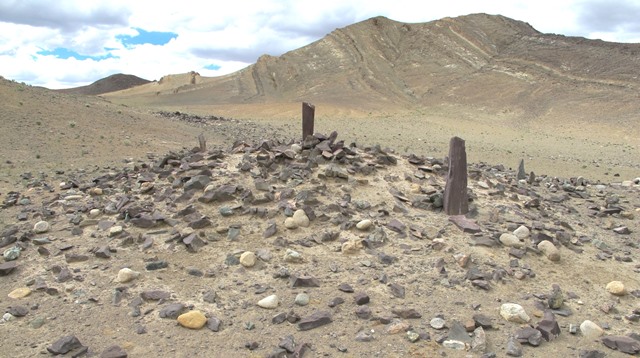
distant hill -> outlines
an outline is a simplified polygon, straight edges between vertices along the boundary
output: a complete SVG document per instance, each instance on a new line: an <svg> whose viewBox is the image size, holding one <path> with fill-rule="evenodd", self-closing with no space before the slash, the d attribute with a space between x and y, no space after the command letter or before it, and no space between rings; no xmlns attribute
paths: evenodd
<svg viewBox="0 0 640 358"><path fill-rule="evenodd" d="M435 108L454 109L469 113L480 110L484 113L498 115L506 114L527 121L542 117L553 121L566 118L590 121L611 120L634 121L640 110L638 95L640 80L637 70L640 65L640 44L623 44L541 33L526 23L498 15L474 14L422 23L403 23L383 17L375 17L334 31L317 41L277 57L266 55L260 57L256 63L229 75L218 77L200 77L196 82L177 81L175 85L154 83L108 94L110 100L126 104L171 108L252 104L255 108L276 103L295 103L303 101L367 113L372 112L422 111Z"/></svg>
<svg viewBox="0 0 640 358"><path fill-rule="evenodd" d="M69 94L86 95L99 95L110 92L118 91L150 83L151 81L132 75L124 74L115 74L96 81L90 85L66 89L57 90L60 92Z"/></svg>

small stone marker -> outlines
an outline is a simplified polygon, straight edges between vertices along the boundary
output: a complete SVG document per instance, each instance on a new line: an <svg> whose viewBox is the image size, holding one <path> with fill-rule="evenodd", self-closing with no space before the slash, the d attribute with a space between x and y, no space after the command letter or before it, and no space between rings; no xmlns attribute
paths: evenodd
<svg viewBox="0 0 640 358"><path fill-rule="evenodd" d="M304 141L308 136L313 135L314 131L314 124L315 106L306 102L302 102L302 141Z"/></svg>
<svg viewBox="0 0 640 358"><path fill-rule="evenodd" d="M465 145L465 141L457 136L450 139L449 162L449 166L447 180L444 195L444 208L447 215L464 215L468 213L467 177L467 162Z"/></svg>
<svg viewBox="0 0 640 358"><path fill-rule="evenodd" d="M206 139L205 139L203 134L202 133L198 136L199 146L200 152L206 152Z"/></svg>
<svg viewBox="0 0 640 358"><path fill-rule="evenodd" d="M524 165L524 159L521 159L520 163L519 164L517 175L517 180L523 180L527 178L527 177Z"/></svg>

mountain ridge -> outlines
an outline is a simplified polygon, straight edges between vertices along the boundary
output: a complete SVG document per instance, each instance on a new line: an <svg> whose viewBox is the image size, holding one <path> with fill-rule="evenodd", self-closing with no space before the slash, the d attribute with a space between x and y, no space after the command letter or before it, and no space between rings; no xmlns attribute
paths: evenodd
<svg viewBox="0 0 640 358"><path fill-rule="evenodd" d="M473 14L452 18L446 18L425 23L403 23L383 17L375 17L331 32L321 39L280 56L263 55L253 64L234 73L218 77L202 77L200 82L160 90L153 83L118 92L109 93L104 96L114 101L166 107L312 102L366 111L420 110L440 106L462 106L471 110L483 109L495 113L511 112L527 120L554 114L575 117L574 103L588 100L601 107L587 110L588 120L595 120L611 111L617 117L630 118L637 110L635 91L640 85L640 81L634 71L639 63L640 44L620 44L561 35L540 33L527 23L499 15Z"/></svg>

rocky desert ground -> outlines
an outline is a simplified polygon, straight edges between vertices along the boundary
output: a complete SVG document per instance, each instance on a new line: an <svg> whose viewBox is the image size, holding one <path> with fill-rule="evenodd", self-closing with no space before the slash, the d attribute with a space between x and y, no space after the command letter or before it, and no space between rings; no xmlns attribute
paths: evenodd
<svg viewBox="0 0 640 358"><path fill-rule="evenodd" d="M97 97L38 88L1 79L0 146L0 309L0 350L5 357L67 356L76 357L626 357L640 354L640 258L639 243L640 181L637 127L631 114L634 84L596 78L574 91L577 97L559 97L555 105L526 108L548 114L529 118L517 101L483 108L465 96L481 85L451 93L453 99L424 106L381 106L374 97L369 108L358 96L316 100L315 135L301 139L300 101L295 98L237 103L202 103L208 82L188 74L187 88L173 77L141 86L171 86L150 94L136 88ZM446 215L443 204L449 166L449 140L456 135L466 140L469 212L464 217ZM602 114L617 106L616 118L601 122L587 115ZM581 102L584 92L605 97L605 101ZM527 41L550 39L524 28ZM523 100L549 104L549 93ZM584 82L571 72L571 87ZM606 102L620 94L625 105ZM541 88L562 77L546 79Z"/></svg>

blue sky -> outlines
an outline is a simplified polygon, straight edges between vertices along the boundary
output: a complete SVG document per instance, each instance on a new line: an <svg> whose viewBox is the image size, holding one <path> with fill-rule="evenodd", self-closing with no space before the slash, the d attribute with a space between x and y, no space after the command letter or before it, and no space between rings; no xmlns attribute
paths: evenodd
<svg viewBox="0 0 640 358"><path fill-rule="evenodd" d="M210 1L188 0L175 1L155 0L0 0L0 76L18 81L50 88L61 88L81 86L116 73L133 74L152 81L168 74L196 71L205 76L224 75L241 69L253 63L263 54L277 56L308 44L339 28L379 15L403 22L424 22L474 13L498 14L530 23L537 31L611 41L640 43L640 0L557 0L552 2L523 0L451 0L447 1L381 0L236 0L217 7Z"/></svg>

